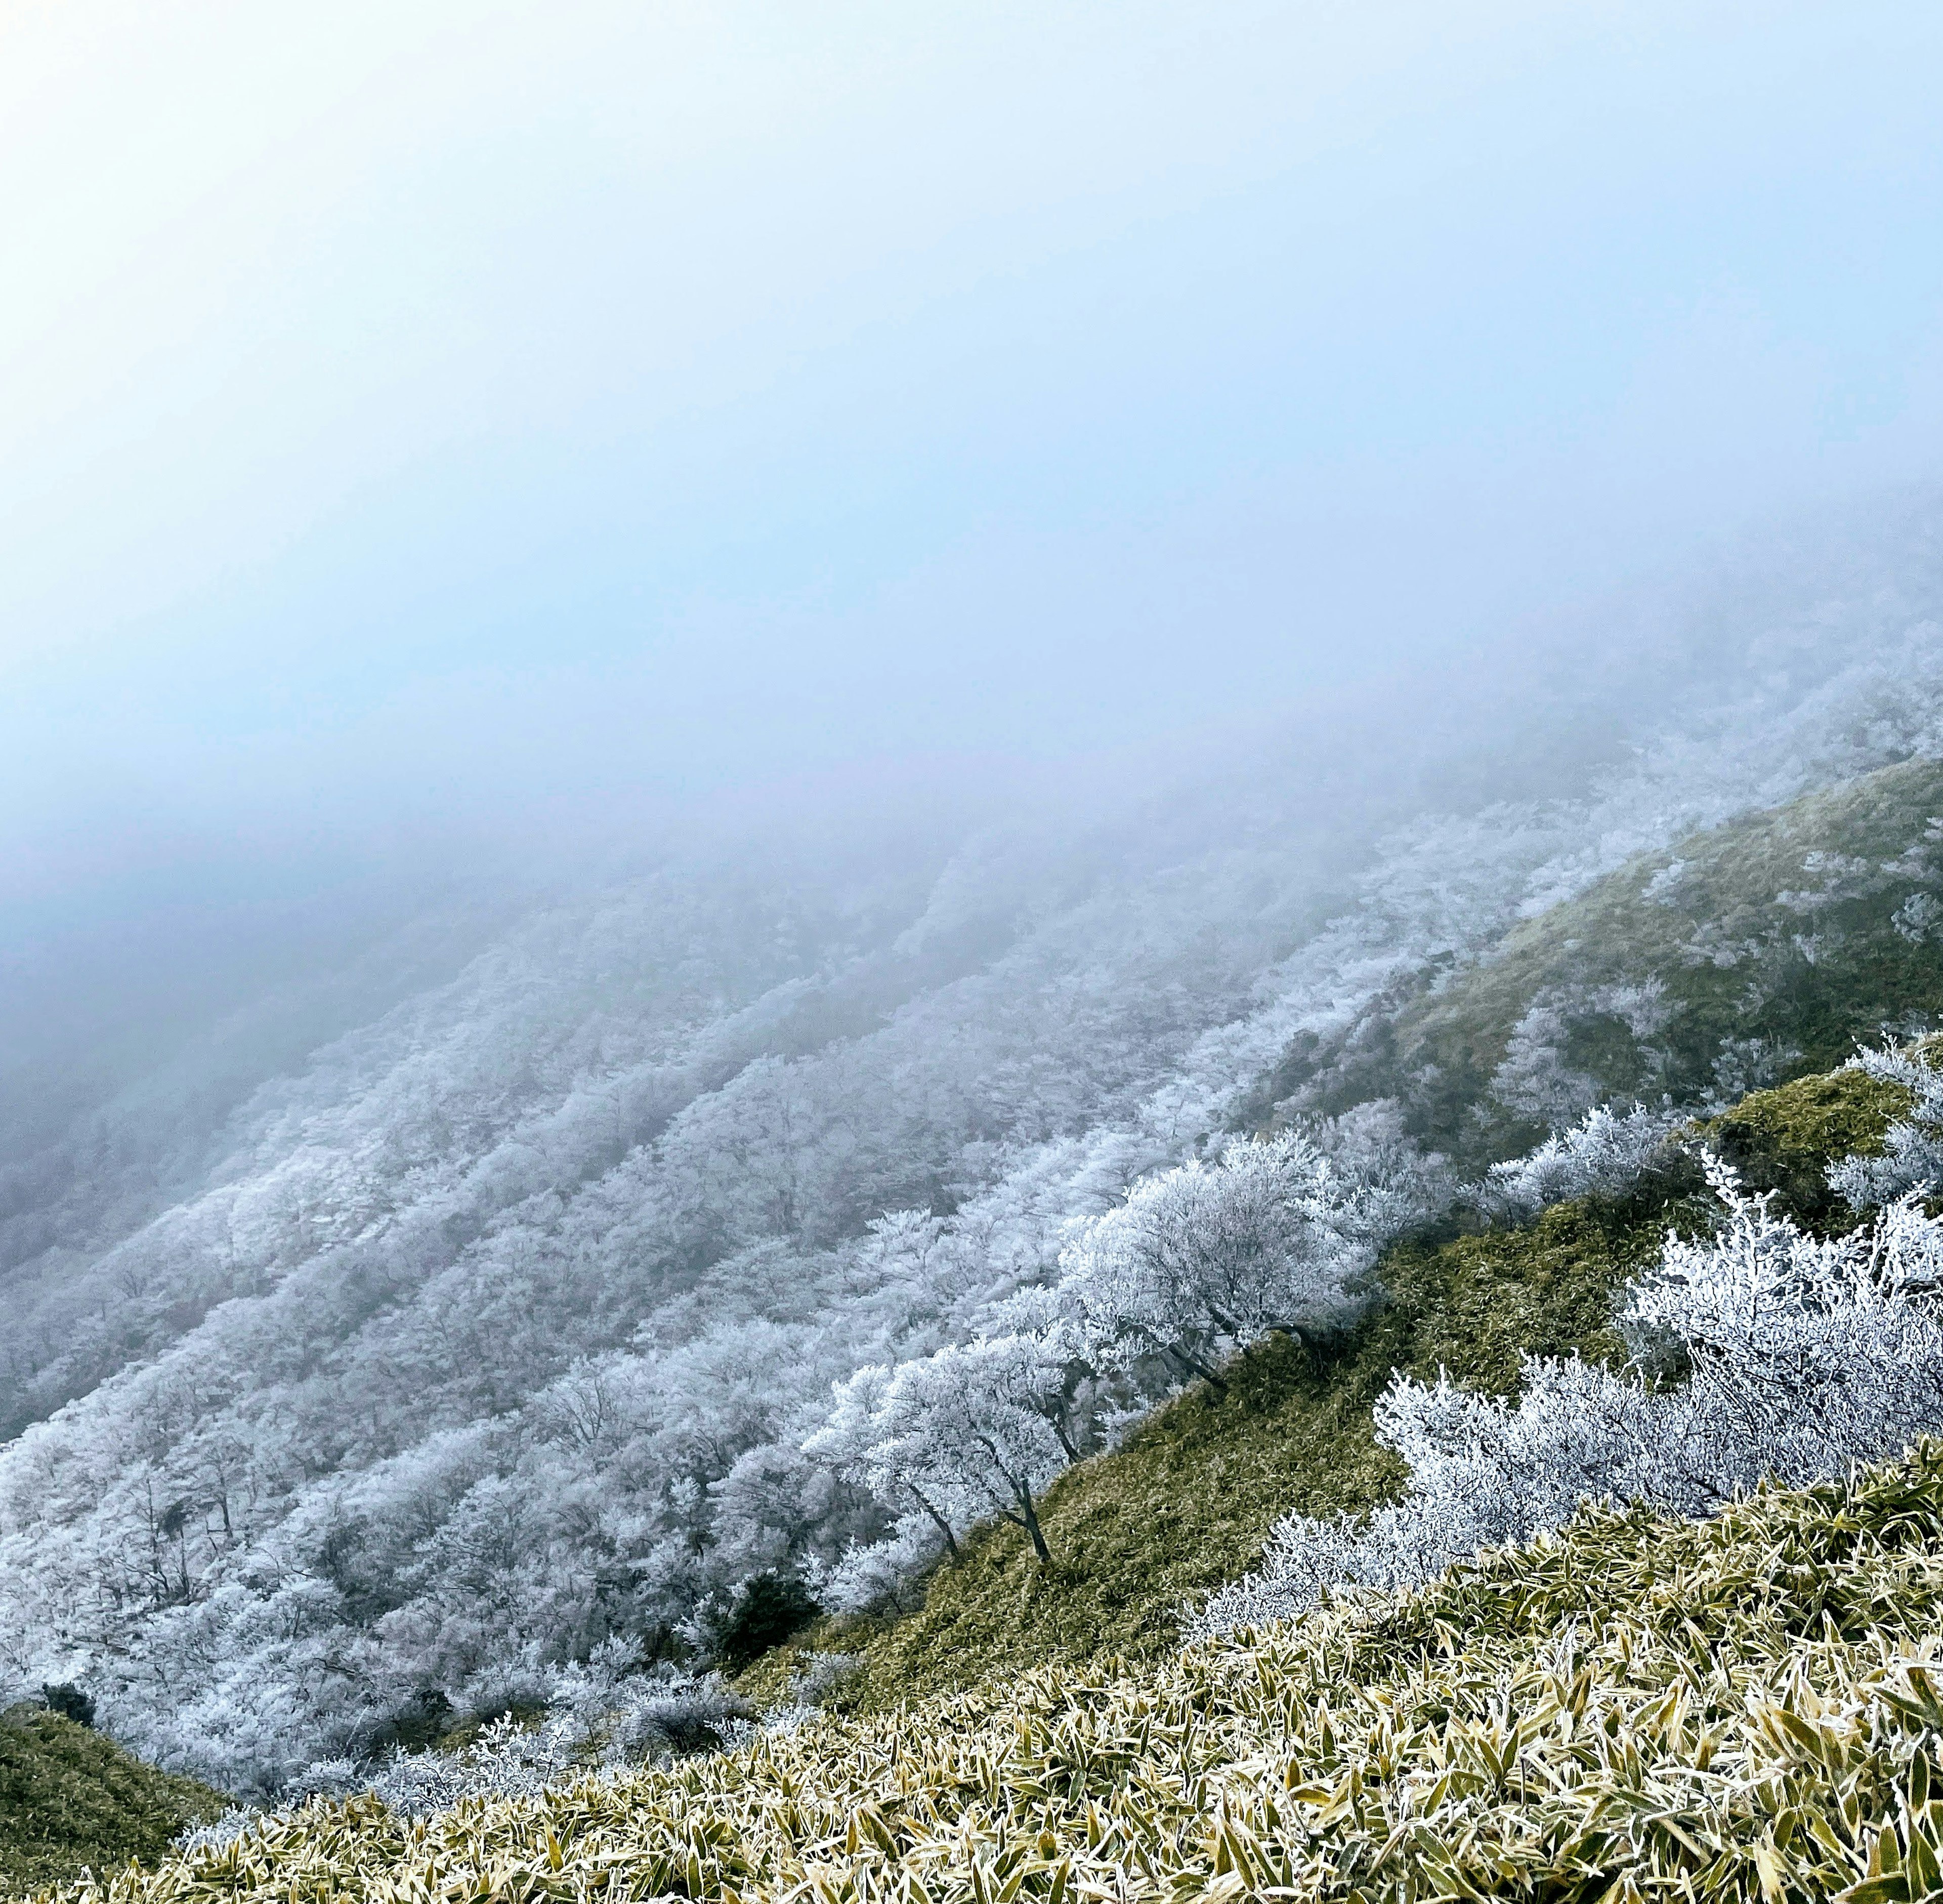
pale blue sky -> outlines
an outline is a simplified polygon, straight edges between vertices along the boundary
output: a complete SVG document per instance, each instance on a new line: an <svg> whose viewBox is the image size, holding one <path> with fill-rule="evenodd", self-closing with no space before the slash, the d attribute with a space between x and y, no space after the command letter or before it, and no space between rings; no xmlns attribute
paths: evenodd
<svg viewBox="0 0 1943 1904"><path fill-rule="evenodd" d="M1318 689L1515 640L1528 619L1686 560L1724 535L1936 470L1943 414L1943 11L1929 5L1256 4L607 5L333 0L333 5L0 2L0 874L35 904L222 843L251 860L564 800L579 810L910 757L1057 758L1293 703Z"/></svg>

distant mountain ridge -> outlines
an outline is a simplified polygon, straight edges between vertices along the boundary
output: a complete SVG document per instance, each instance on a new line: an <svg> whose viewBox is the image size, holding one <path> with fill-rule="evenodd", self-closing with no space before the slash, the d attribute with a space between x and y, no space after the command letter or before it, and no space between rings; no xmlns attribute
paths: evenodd
<svg viewBox="0 0 1943 1904"><path fill-rule="evenodd" d="M1929 758L1899 762L1640 855L1575 896L1519 921L1476 963L1414 973L1354 1021L1328 1033L1304 1033L1261 1084L1254 1104L1327 1114L1377 1096L1398 1099L1414 1135L1480 1165L1515 1153L1598 1104L1623 1099L1729 1101L1751 1089L1834 1067L1862 1040L1929 1029L1943 994L1943 764Z"/></svg>

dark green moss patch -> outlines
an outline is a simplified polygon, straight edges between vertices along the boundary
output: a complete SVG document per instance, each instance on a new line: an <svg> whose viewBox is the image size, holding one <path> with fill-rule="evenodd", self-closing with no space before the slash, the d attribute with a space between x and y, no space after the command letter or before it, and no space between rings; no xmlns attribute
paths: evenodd
<svg viewBox="0 0 1943 1904"><path fill-rule="evenodd" d="M229 1802L220 1794L186 1778L170 1775L134 1759L105 1737L51 1711L19 1706L0 1714L0 1890L17 1895L72 1878L87 1866L101 1874L134 1860L148 1864L161 1858L185 1826L217 1814Z"/></svg>

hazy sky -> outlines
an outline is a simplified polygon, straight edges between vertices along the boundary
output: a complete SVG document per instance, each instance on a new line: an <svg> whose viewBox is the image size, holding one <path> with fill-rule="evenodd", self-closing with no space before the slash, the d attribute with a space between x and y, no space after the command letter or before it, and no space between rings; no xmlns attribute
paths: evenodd
<svg viewBox="0 0 1943 1904"><path fill-rule="evenodd" d="M0 870L14 899L38 901L216 838L239 852L553 800L672 794L916 755L1058 755L1298 700L1309 689L1461 649L1757 521L1936 468L1943 416L1943 11L1932 4L1168 4L603 5L335 0L330 5L0 4Z"/></svg>

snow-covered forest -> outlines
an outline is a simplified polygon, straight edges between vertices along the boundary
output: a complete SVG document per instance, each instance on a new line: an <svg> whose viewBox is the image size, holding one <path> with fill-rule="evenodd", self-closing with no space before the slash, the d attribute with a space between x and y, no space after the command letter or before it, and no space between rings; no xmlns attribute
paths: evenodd
<svg viewBox="0 0 1943 1904"><path fill-rule="evenodd" d="M1652 1051L1668 1012L1651 987L1553 990L1527 1011L1484 1098L1539 1147L1460 1157L1428 1139L1409 1092L1356 1092L1394 1015L1490 960L1509 933L1629 861L1731 818L1898 762L1943 757L1943 632L1906 602L1873 599L1760 630L1702 694L1653 702L1618 745L1509 799L1410 760L1315 763L1309 798L1274 785L1180 791L1073 834L996 825L926 859L822 879L798 862L683 861L533 909L447 977L271 1073L201 1123L156 1090L94 1106L1 1176L0 1675L86 1685L109 1728L146 1755L238 1790L275 1790L314 1761L364 1750L416 1703L490 1714L622 1641L650 1658L705 1660L738 1588L778 1574L836 1611L886 1601L978 1522L1005 1516L1043 1548L1033 1501L1052 1477L1261 1334L1327 1335L1372 1302L1380 1250L1451 1204L1525 1211L1636 1168L1677 1115L1763 1082L1787 1054L1725 1039L1711 1069L1612 1106L1574 1057L1574 1033L1598 1018ZM1288 1531L1271 1574L1216 1620L1287 1600L1303 1566L1385 1577L1365 1535L1321 1526ZM1856 888L1856 867L1790 896L1803 923L1786 956L1813 963L1816 911ZM1447 1397L1400 1390L1391 1410L1400 1441L1429 1450ZM1540 750L1542 710L1509 714L1496 751ZM1529 1407L1568 1408L1584 1376L1558 1370ZM1270 1089L1297 1047L1307 1082Z"/></svg>

